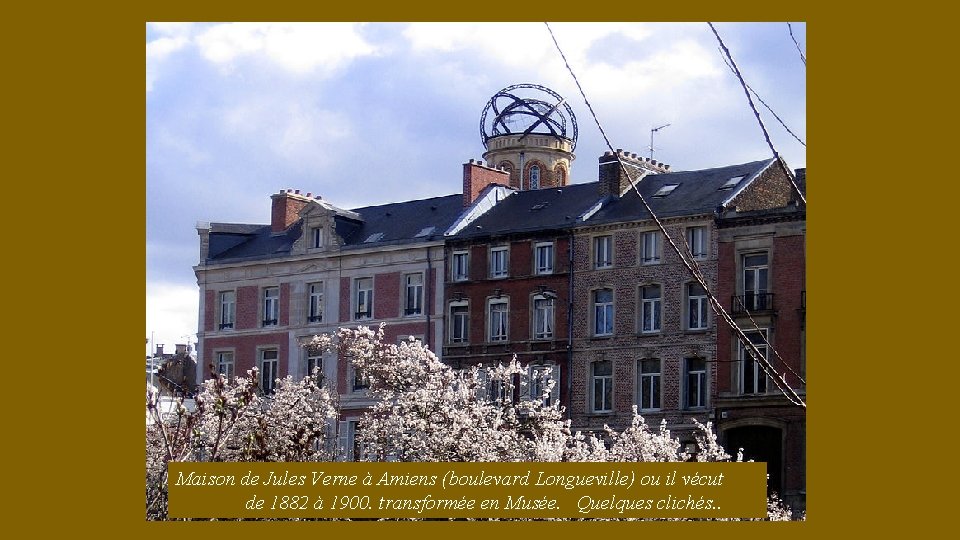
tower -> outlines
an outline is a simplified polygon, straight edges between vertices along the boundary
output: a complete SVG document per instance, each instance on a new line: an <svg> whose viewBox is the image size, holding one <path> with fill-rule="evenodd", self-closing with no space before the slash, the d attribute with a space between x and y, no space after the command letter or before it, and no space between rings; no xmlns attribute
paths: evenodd
<svg viewBox="0 0 960 540"><path fill-rule="evenodd" d="M491 167L508 170L510 176L510 186L523 190L567 186L577 138L577 123L571 107L559 94L544 86L532 84L516 84L500 90L487 103L481 116L480 127L481 135L486 151L482 157Z"/></svg>

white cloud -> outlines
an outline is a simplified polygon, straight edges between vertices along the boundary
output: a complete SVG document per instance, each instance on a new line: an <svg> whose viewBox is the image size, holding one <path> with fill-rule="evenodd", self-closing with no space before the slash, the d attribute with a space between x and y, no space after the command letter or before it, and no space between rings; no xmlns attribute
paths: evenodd
<svg viewBox="0 0 960 540"><path fill-rule="evenodd" d="M344 23L295 23L285 24L231 23L211 27L197 36L196 42L203 56L213 62L230 68L235 60L249 56L262 55L288 71L299 74L309 73L317 71L328 74L343 66L355 58L376 54L379 50L359 34L360 25Z"/></svg>
<svg viewBox="0 0 960 540"><path fill-rule="evenodd" d="M151 41L146 44L146 89L148 92L152 90L155 83L159 76L159 72L164 61L172 54L182 49L187 46L189 42L188 38L182 35L174 37L162 37Z"/></svg>
<svg viewBox="0 0 960 540"><path fill-rule="evenodd" d="M177 343L183 343L189 340L195 344L198 324L199 291L197 287L171 283L148 283L146 298L146 334L148 338L152 336L155 344L165 344L167 350L172 350L173 345Z"/></svg>

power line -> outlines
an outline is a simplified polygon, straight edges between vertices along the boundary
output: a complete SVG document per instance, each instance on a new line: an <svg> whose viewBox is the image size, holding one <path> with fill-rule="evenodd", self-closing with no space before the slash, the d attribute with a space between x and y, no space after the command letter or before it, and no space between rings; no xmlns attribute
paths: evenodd
<svg viewBox="0 0 960 540"><path fill-rule="evenodd" d="M793 404L806 408L805 402L786 382L786 376L779 374L766 357L760 353L756 346L733 319L712 292L695 259L691 254L688 259L680 249L638 189L637 184L645 176L645 172L635 181L631 180L631 184L639 199L683 264L704 290L715 312L731 327L755 361L786 399ZM619 153L615 152L573 70L559 45L549 24L544 22L554 43L583 98L608 148L616 158L622 173L630 180L630 175ZM782 164L778 156L774 158Z"/></svg>
<svg viewBox="0 0 960 540"><path fill-rule="evenodd" d="M806 60L803 52L801 49L799 44L794 36L791 23L787 22L789 32L792 39L796 47L804 66L806 66Z"/></svg>
<svg viewBox="0 0 960 540"><path fill-rule="evenodd" d="M751 93L758 99L777 120L788 133L792 136L802 145L806 147L805 142L798 137L775 112L762 98L748 83L746 86ZM731 71L735 73L732 67L725 57L723 58L724 62Z"/></svg>
<svg viewBox="0 0 960 540"><path fill-rule="evenodd" d="M742 87L747 98L750 107L761 128L767 143L773 154L786 174L801 201L806 204L805 197L795 182L793 174L786 166L780 157L770 138L769 134L754 104L748 89L740 71L732 57L731 53L722 40L719 34L711 22L707 22L716 37Z"/></svg>

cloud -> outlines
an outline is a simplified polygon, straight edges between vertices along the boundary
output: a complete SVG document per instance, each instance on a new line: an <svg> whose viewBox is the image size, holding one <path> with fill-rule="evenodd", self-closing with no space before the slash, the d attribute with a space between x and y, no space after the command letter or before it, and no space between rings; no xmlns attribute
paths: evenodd
<svg viewBox="0 0 960 540"><path fill-rule="evenodd" d="M359 31L362 25L341 23L301 23L281 24L231 23L213 26L197 36L196 42L202 55L208 60L221 65L229 70L234 62L244 57L263 57L292 73L303 74L316 72L330 74L356 58L377 54L378 48L366 41Z"/></svg>
<svg viewBox="0 0 960 540"><path fill-rule="evenodd" d="M152 90L155 82L158 78L161 67L165 60L175 52L179 51L189 44L188 38L182 35L172 37L162 37L151 41L146 44L146 89L148 92Z"/></svg>
<svg viewBox="0 0 960 540"><path fill-rule="evenodd" d="M146 336L150 337L153 332L154 344L167 344L167 350L171 350L174 343L185 343L189 337L191 342L196 342L196 335L198 327L198 317L199 295L197 287L175 283L161 282L147 283L146 295L147 310L146 317Z"/></svg>

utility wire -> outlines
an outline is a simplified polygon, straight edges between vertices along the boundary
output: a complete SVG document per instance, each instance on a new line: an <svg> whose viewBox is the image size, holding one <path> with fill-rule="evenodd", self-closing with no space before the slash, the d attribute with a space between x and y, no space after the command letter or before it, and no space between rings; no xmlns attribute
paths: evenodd
<svg viewBox="0 0 960 540"><path fill-rule="evenodd" d="M806 147L805 142L798 137L785 123L767 103L762 98L751 86L747 84L746 87L767 109L790 135L794 137L800 144ZM735 71L726 58L723 58L724 62L731 71L735 73Z"/></svg>
<svg viewBox="0 0 960 540"><path fill-rule="evenodd" d="M744 91L751 109L763 132L766 141L773 154L786 174L801 201L806 204L805 197L795 182L793 173L787 167L780 157L771 140L768 132L754 104L741 73L732 57L731 53L722 40L719 34L711 22L707 22L716 37L720 45L735 73Z"/></svg>
<svg viewBox="0 0 960 540"><path fill-rule="evenodd" d="M804 66L806 66L806 59L802 50L801 49L799 44L794 36L791 23L787 22L788 27L790 35L797 49Z"/></svg>
<svg viewBox="0 0 960 540"><path fill-rule="evenodd" d="M583 98L609 150L616 157L622 173L631 180L631 184L639 199L679 258L684 265L704 290L714 310L732 329L747 349L749 354L788 401L798 406L806 408L804 401L786 382L786 376L777 372L766 357L760 353L756 346L727 312L720 302L712 292L696 261L692 256L688 259L677 245L653 210L639 191L636 183L646 175L641 174L637 181L632 180L620 155L615 151L574 72L558 43L548 23L544 22L554 43ZM777 157L777 161L783 162Z"/></svg>

